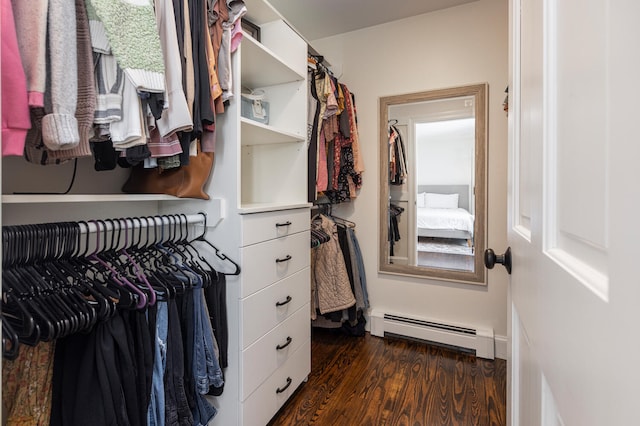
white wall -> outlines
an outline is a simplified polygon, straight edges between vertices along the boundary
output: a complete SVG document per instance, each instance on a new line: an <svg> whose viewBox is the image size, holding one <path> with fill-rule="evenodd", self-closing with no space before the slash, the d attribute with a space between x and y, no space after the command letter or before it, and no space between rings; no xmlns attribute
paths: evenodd
<svg viewBox="0 0 640 426"><path fill-rule="evenodd" d="M356 231L363 250L370 300L373 308L424 316L435 319L492 327L497 335L507 336L507 289L508 277L502 266L488 272L488 286L467 285L434 280L406 277L378 273L378 215L370 212L378 210L379 153L378 120L379 97L485 82L489 83L488 186L488 246L501 253L506 247L507 120L502 104L508 79L508 0L480 0L469 4L319 40L311 44L334 65L334 69L343 74L339 78L355 93L360 136L365 163L364 184L358 198L351 203L334 208L335 214L350 218L357 223Z"/></svg>
<svg viewBox="0 0 640 426"><path fill-rule="evenodd" d="M416 163L417 171L416 176L418 185L457 184L473 185L474 171L474 160L475 130L474 119L465 119L450 121L419 123L416 127L415 135L416 143ZM454 126L448 129L449 124Z"/></svg>

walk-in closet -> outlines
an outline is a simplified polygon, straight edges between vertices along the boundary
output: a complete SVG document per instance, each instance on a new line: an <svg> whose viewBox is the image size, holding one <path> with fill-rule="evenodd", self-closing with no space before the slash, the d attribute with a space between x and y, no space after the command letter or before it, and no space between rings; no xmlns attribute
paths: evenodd
<svg viewBox="0 0 640 426"><path fill-rule="evenodd" d="M3 420L9 424L265 424L310 372L310 205L307 194L307 44L266 1L53 1L30 4L8 0L2 2L3 199L3 351Z"/></svg>
<svg viewBox="0 0 640 426"><path fill-rule="evenodd" d="M383 258L389 246L397 267L407 258L413 186L415 150L381 114L379 100L387 96L481 82L492 91L506 82L506 51L493 58L488 71L472 66L466 43L464 55L448 54L467 74L455 77L420 58L413 30L480 15L499 23L494 34L473 23L485 46L506 36L506 0L449 1L446 8L408 15L332 33L315 33L297 23L295 5L277 0L1 0L2 197L2 424L11 426L160 425L257 426L314 422L329 405L334 424L352 424L336 413L356 403L370 411L386 401L411 370L402 360L411 359L422 373L422 359L440 359L495 378L499 421L504 420L504 364L493 364L493 357L506 358L505 278L489 288L484 270L477 270L480 247L465 246L465 255L476 268L477 282L444 278L423 270L385 271ZM496 100L489 96L492 110L486 114L498 145L506 142L506 118L495 113ZM421 33L432 43L431 58L457 47ZM394 198L380 201L383 185L394 185ZM404 389L420 389L425 378L413 376ZM474 228L476 242L484 243L485 226ZM466 189L473 203L487 193ZM353 410L368 418L399 418ZM423 335L437 323L447 329ZM388 128L396 130L390 146ZM386 155L396 167L390 173Z"/></svg>

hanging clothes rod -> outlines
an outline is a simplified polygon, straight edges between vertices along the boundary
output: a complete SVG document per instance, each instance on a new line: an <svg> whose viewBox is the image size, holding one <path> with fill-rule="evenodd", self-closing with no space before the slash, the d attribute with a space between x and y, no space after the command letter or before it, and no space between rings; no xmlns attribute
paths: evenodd
<svg viewBox="0 0 640 426"><path fill-rule="evenodd" d="M145 228L152 226L195 225L197 224L202 225L206 224L206 213L199 213L188 215L181 214L173 215L163 215L136 217L132 217L113 219L82 221L81 233L94 233L98 231L102 232L116 230L138 230L140 227Z"/></svg>
<svg viewBox="0 0 640 426"><path fill-rule="evenodd" d="M25 225L11 225L2 227L3 265L7 266L50 258L56 258L64 253L75 256L82 256L107 251L120 250L136 247L144 239L144 245L168 242L187 244L198 242L208 245L220 261L227 262L233 266L233 272L217 272L226 275L237 275L241 272L238 263L227 257L210 241L206 238L207 228L207 215L202 212L190 215L179 214L118 218L114 219L99 219L83 221L48 223ZM201 225L204 231L196 237L189 239L188 225ZM146 236L142 236L142 229L147 229ZM89 234L94 234L96 238L89 238Z"/></svg>

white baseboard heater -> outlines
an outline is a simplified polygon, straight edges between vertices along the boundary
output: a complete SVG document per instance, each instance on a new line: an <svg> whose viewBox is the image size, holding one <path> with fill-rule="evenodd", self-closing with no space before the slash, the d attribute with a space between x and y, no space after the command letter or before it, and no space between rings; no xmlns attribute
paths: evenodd
<svg viewBox="0 0 640 426"><path fill-rule="evenodd" d="M422 318L413 317L373 310L371 314L371 334L379 337L392 336L398 336L416 339L456 348L473 353L478 357L488 359L494 359L495 355L494 329L447 324Z"/></svg>

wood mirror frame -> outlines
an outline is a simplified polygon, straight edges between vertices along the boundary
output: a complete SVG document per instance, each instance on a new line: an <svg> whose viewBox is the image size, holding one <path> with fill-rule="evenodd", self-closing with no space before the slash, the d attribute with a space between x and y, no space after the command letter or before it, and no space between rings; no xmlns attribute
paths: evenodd
<svg viewBox="0 0 640 426"><path fill-rule="evenodd" d="M384 97L379 99L380 170L379 239L379 272L393 274L482 285L486 285L486 273L483 261L483 255L486 244L486 222L487 218L486 205L487 184L486 179L487 147L487 96L488 90L487 83L471 85ZM473 109L475 120L474 184L472 193L475 218L473 228L473 271L466 270L431 267L392 263L390 256L389 232L390 220L389 209L390 201L389 166L389 139L390 107L401 105L443 100L463 97L474 97ZM417 179L412 187L417 196ZM412 204L415 209L415 200L411 197Z"/></svg>

